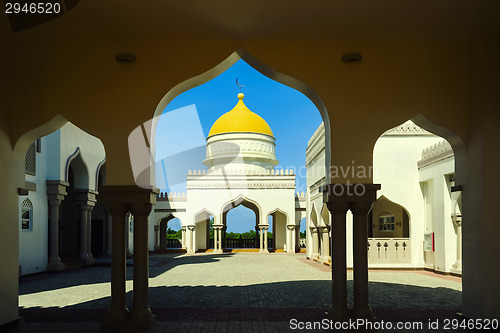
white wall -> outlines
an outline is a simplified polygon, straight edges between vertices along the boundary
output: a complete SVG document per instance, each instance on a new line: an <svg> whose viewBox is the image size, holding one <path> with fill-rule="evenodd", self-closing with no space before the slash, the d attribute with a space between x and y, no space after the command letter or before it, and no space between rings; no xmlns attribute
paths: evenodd
<svg viewBox="0 0 500 333"><path fill-rule="evenodd" d="M421 159L423 149L428 147L443 140L442 138L433 135L411 136L405 135L395 136L383 136L378 139L374 148L373 158L374 174L373 179L374 183L381 184L381 189L377 193L378 198L383 195L392 201L404 207L409 212L410 226L409 230L411 241L411 246L412 260L410 266L417 267L424 267L423 250L424 226L424 198L419 183L419 171L416 163Z"/></svg>
<svg viewBox="0 0 500 333"><path fill-rule="evenodd" d="M46 271L47 267L48 253L48 204L46 192L46 174L48 173L47 162L50 155L50 150L48 144L50 141L47 137L41 138L41 152L36 154L36 176L25 175L25 180L36 184L36 191L30 191L28 196L19 196L19 263L23 275ZM23 230L21 227L21 211L22 203L27 197L33 204L32 223L32 230Z"/></svg>
<svg viewBox="0 0 500 333"><path fill-rule="evenodd" d="M41 152L36 154L36 176L25 175L25 180L36 184L36 191L30 191L28 196L19 196L19 212L21 212L21 206L24 199L29 198L33 206L33 227L31 231L21 230L21 219L19 214L19 264L22 268L22 275L46 271L48 258L48 205L46 180L59 180L66 181L66 167L68 158L79 148L83 160L89 170L89 181L88 188L95 190L96 185L98 167L105 159L104 148L101 141L70 123L66 123L61 129L41 138Z"/></svg>
<svg viewBox="0 0 500 333"><path fill-rule="evenodd" d="M452 194L450 189L451 185L444 176L448 174L454 173L454 157L450 157L420 168L420 181L425 182L429 184L428 189L430 198L432 198L432 204L428 208L429 216L428 232L434 232L435 236L435 251L433 255L432 268L437 271L449 273L452 266L456 261L457 246L456 233L451 217L453 211L452 202L457 200L452 198L458 194Z"/></svg>

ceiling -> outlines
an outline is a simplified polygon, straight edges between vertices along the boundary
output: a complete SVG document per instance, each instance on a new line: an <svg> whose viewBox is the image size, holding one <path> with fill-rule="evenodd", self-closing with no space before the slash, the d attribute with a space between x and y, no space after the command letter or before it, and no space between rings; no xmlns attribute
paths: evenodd
<svg viewBox="0 0 500 333"><path fill-rule="evenodd" d="M177 0L173 1L157 0L140 1L124 0L88 1L65 0L76 5L63 15L31 28L13 33L7 14L0 17L0 37L4 40L38 40L73 41L77 40L100 41L128 41L190 39L277 39L342 40L410 38L457 39L467 38L486 27L499 27L500 1L492 0L471 1L459 0L420 1L382 0L250 0Z"/></svg>

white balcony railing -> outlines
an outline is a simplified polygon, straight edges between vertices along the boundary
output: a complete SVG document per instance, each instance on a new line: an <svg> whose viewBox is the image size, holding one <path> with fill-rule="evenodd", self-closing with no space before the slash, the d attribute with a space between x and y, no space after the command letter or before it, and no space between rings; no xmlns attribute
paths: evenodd
<svg viewBox="0 0 500 333"><path fill-rule="evenodd" d="M369 264L380 264L403 263L410 263L411 259L410 238L368 238L368 260Z"/></svg>

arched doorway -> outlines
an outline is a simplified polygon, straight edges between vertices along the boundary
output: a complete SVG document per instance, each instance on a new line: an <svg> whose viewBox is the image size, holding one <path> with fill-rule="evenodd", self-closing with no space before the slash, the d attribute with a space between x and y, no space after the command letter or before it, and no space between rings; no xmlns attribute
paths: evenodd
<svg viewBox="0 0 500 333"><path fill-rule="evenodd" d="M223 226L222 233L222 241L223 249L237 249L242 248L251 249L255 249L259 248L259 233L260 209L256 203L244 198L240 198L225 205L222 210L222 222ZM253 212L253 214L244 214L244 218L253 218L254 224L250 220L242 222L246 225L255 225L255 233L249 233L248 237L242 238L243 235L234 233L233 235L228 233L228 220L235 217L232 213L235 213L234 209L240 210L239 207L244 207Z"/></svg>
<svg viewBox="0 0 500 333"><path fill-rule="evenodd" d="M194 222L195 227L194 230L194 234L193 238L196 246L195 248L199 251L205 252L214 245L211 242L211 231L213 230L212 226L214 222L214 214L207 210L203 210L195 215Z"/></svg>
<svg viewBox="0 0 500 333"><path fill-rule="evenodd" d="M271 249L277 252L292 251L292 246L295 250L296 239L291 240L291 236L287 229L288 219L287 214L279 209L277 209L267 215L272 219L272 233L273 237L272 242L272 247ZM295 237L295 229L293 232ZM288 246L286 245L291 244Z"/></svg>
<svg viewBox="0 0 500 333"><path fill-rule="evenodd" d="M87 194L89 191L88 187L89 181L89 172L85 163L82 158L81 154L78 149L67 161L66 178L68 185L66 198L61 202L60 229L59 236L60 256L62 261L68 267L80 264L89 264L94 262L90 247L91 227L89 221L90 209Z"/></svg>

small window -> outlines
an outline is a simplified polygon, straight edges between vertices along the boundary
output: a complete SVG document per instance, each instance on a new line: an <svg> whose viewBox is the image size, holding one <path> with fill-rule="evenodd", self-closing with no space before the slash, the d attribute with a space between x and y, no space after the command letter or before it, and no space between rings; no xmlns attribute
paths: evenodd
<svg viewBox="0 0 500 333"><path fill-rule="evenodd" d="M382 231L394 231L394 224L395 226L394 220L394 216L392 215L388 215L386 216L380 216L379 219L379 230Z"/></svg>
<svg viewBox="0 0 500 333"><path fill-rule="evenodd" d="M28 231L32 230L33 211L33 207L31 202L29 199L25 199L22 203L21 218L21 229L24 230Z"/></svg>

